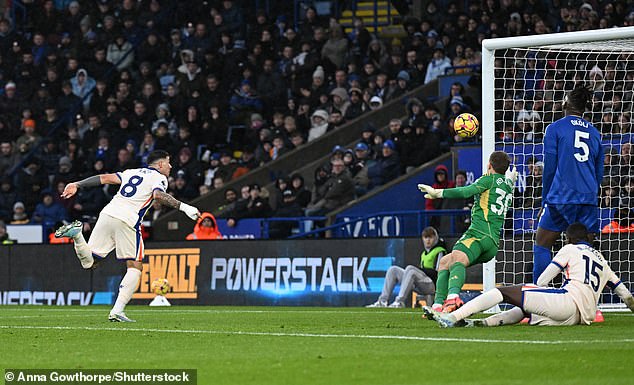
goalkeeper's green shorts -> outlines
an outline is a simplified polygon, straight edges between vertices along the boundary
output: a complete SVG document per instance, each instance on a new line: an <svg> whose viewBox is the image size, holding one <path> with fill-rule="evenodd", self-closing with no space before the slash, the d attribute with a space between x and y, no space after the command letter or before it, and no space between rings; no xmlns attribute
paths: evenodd
<svg viewBox="0 0 634 385"><path fill-rule="evenodd" d="M452 249L464 252L467 255L470 265L485 263L489 261L495 257L498 251L498 247L494 241L489 237L475 232L468 229L456 243Z"/></svg>

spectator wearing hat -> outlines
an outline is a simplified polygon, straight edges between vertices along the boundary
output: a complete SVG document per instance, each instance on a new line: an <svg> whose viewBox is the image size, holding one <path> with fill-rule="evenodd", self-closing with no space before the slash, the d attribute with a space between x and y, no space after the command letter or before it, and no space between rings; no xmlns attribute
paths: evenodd
<svg viewBox="0 0 634 385"><path fill-rule="evenodd" d="M434 80L439 76L444 75L446 69L452 66L450 59L445 56L444 48L440 47L434 48L432 59L428 65L424 83L427 84Z"/></svg>
<svg viewBox="0 0 634 385"><path fill-rule="evenodd" d="M29 224L30 220L26 211L25 205L22 201L17 201L13 206L13 212L12 212L10 224L16 225Z"/></svg>
<svg viewBox="0 0 634 385"><path fill-rule="evenodd" d="M218 169L216 172L215 176L220 178L226 183L232 180L234 173L238 167L237 163L235 161L229 152L225 150L225 151L221 152L220 160L220 164Z"/></svg>
<svg viewBox="0 0 634 385"><path fill-rule="evenodd" d="M307 141L309 142L320 137L333 128L329 126L328 120L329 116L327 110L318 109L312 114L311 119L311 127L309 131Z"/></svg>
<svg viewBox="0 0 634 385"><path fill-rule="evenodd" d="M233 121L238 122L242 122L254 112L263 112L263 104L260 98L252 87L251 81L244 79L240 84L239 88L236 89L230 100L230 115Z"/></svg>
<svg viewBox="0 0 634 385"><path fill-rule="evenodd" d="M408 116L403 123L404 126L411 126L415 120L421 118L424 114L424 110L422 102L417 98L410 98L406 104L406 108Z"/></svg>
<svg viewBox="0 0 634 385"><path fill-rule="evenodd" d="M391 93L389 96L388 100L398 99L404 95L411 90L409 83L410 77L407 71L401 70L398 74L396 80L396 84L393 88Z"/></svg>
<svg viewBox="0 0 634 385"><path fill-rule="evenodd" d="M358 117L368 110L369 110L369 106L367 106L363 99L363 93L360 88L352 87L349 92L350 96L350 104L348 107L344 116L347 121L350 121Z"/></svg>
<svg viewBox="0 0 634 385"><path fill-rule="evenodd" d="M0 96L0 111L11 121L18 119L18 114L21 109L21 103L20 99L17 94L16 89L16 82L10 81L5 84L4 89L4 94Z"/></svg>
<svg viewBox="0 0 634 385"><path fill-rule="evenodd" d="M383 103L382 99L378 96L373 96L370 98L369 105L370 110L376 110L381 108L383 104Z"/></svg>
<svg viewBox="0 0 634 385"><path fill-rule="evenodd" d="M396 144L391 140L386 140L383 144L381 157L378 158L375 163L368 167L369 189L385 184L391 181L401 175L401 168L399 156L396 150Z"/></svg>
<svg viewBox="0 0 634 385"><path fill-rule="evenodd" d="M194 228L193 232L186 236L186 240L212 240L223 239L222 235L218 228L215 217L211 213L207 212L203 212L197 222Z"/></svg>
<svg viewBox="0 0 634 385"><path fill-rule="evenodd" d="M350 104L348 94L345 88L342 87L338 87L333 89L330 93L332 97L332 101L331 114L333 110L338 110L342 116L345 116L347 110Z"/></svg>
<svg viewBox="0 0 634 385"><path fill-rule="evenodd" d="M247 205L248 218L265 218L270 216L272 212L270 205L269 206L268 193L265 189L263 189L257 184L251 184L249 191L249 199Z"/></svg>
<svg viewBox="0 0 634 385"><path fill-rule="evenodd" d="M41 137L36 131L36 123L34 119L25 119L22 125L23 134L17 138L16 142L16 146L20 154L26 154L30 152L41 141Z"/></svg>
<svg viewBox="0 0 634 385"><path fill-rule="evenodd" d="M297 93L303 97L308 99L311 108L315 108L320 104L319 97L322 95L328 95L328 87L325 81L325 72L323 66L317 66L312 75L312 81L309 87L304 87L300 85Z"/></svg>
<svg viewBox="0 0 634 385"><path fill-rule="evenodd" d="M190 201L199 196L197 189L197 186L194 186L185 170L181 169L176 172L174 180L174 186L172 192L175 198L182 201Z"/></svg>
<svg viewBox="0 0 634 385"><path fill-rule="evenodd" d="M165 150L169 153L171 153L175 150L174 146L174 142L168 131L169 123L165 120L159 120L156 129L153 133L154 139L153 144L155 149Z"/></svg>
<svg viewBox="0 0 634 385"><path fill-rule="evenodd" d="M291 186L288 186L280 191L280 199L273 214L274 217L282 218L287 217L299 217L303 216L303 211L298 201L298 197L294 192ZM276 221L269 224L269 238L276 239L285 238L291 235L293 227L295 227L295 221L284 222Z"/></svg>

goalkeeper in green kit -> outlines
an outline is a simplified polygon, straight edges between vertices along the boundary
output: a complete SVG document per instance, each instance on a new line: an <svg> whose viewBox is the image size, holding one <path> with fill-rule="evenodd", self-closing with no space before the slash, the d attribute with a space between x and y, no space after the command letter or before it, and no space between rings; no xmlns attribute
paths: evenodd
<svg viewBox="0 0 634 385"><path fill-rule="evenodd" d="M509 171L510 157L504 151L495 151L490 156L486 174L481 177L469 186L446 189L436 189L423 183L418 185L419 190L425 193L425 198L429 199L446 198L464 198L475 196L471 216L471 225L454 246L452 252L442 257L439 264L435 298L432 309L444 312L452 312L465 303L458 296L465 281L466 267L487 262L497 255L501 229L505 216L513 197L513 191L517 175L515 167Z"/></svg>

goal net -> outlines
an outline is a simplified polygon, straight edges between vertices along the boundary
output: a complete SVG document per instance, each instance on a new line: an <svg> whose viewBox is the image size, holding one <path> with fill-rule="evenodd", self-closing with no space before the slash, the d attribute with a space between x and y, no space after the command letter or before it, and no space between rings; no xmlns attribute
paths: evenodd
<svg viewBox="0 0 634 385"><path fill-rule="evenodd" d="M579 84L586 84L593 92L592 108L583 116L600 131L606 156L604 177L598 198L600 205L600 226L612 231L598 235L597 245L627 287L632 290L632 274L634 263L630 253L634 244L634 211L634 165L634 158L630 159L632 136L632 120L634 77L634 27L603 30L485 40L483 46L483 164L494 149L508 152L520 172L512 209L506 223L497 260L484 267L485 290L497 284L505 285L532 282L533 245L538 213L541 206L543 154L543 139L546 126L564 116L562 105L565 93ZM605 290L601 300L601 308L619 307L619 298ZM559 244L554 246L554 253L560 248Z"/></svg>

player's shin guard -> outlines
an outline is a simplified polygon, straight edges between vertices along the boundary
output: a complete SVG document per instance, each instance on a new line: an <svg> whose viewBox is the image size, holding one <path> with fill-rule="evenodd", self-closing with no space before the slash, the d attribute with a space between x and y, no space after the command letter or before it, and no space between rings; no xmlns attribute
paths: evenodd
<svg viewBox="0 0 634 385"><path fill-rule="evenodd" d="M497 289L492 289L482 294L468 302L450 314L455 316L457 320L461 320L479 312L486 310L502 302L503 298L502 293Z"/></svg>
<svg viewBox="0 0 634 385"><path fill-rule="evenodd" d="M539 245L533 245L533 252L534 256L533 261L534 261L533 272L533 283L536 284L539 277L550 263L552 258L550 249Z"/></svg>
<svg viewBox="0 0 634 385"><path fill-rule="evenodd" d="M120 284L118 296L116 300L115 304L110 313L113 314L118 314L122 313L126 305L130 301L140 279L141 271L135 268L128 268L126 273Z"/></svg>
<svg viewBox="0 0 634 385"><path fill-rule="evenodd" d="M449 270L448 289L448 294L450 295L454 294L459 296L461 289L464 284L466 275L466 267L463 263L457 262L451 266Z"/></svg>
<svg viewBox="0 0 634 385"><path fill-rule="evenodd" d="M438 304L442 305L445 300L446 300L448 293L449 270L439 270L436 283L436 290L435 295L434 304Z"/></svg>
<svg viewBox="0 0 634 385"><path fill-rule="evenodd" d="M80 231L78 234L73 237L74 243L74 247L77 255L84 269L90 269L94 263L94 258L92 252L87 244L83 235Z"/></svg>

